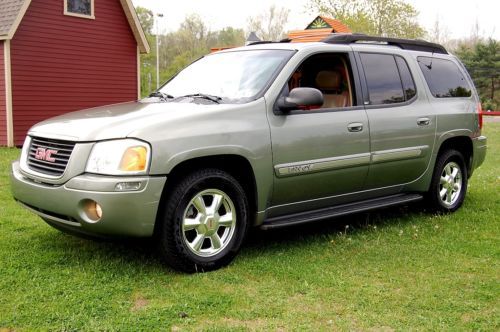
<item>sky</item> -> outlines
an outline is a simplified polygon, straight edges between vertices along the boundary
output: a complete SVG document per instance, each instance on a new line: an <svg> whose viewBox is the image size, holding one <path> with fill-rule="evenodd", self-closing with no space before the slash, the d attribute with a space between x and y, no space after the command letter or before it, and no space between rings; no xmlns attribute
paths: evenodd
<svg viewBox="0 0 500 332"><path fill-rule="evenodd" d="M164 15L160 20L159 26L162 31L168 32L177 30L186 15L194 13L199 15L211 30L216 30L229 26L237 28L246 28L248 17L257 15L265 11L273 4L280 7L285 7L290 10L289 19L285 30L304 29L318 14L310 12L307 8L308 0L253 0L249 1L231 0L182 0L178 1L164 0L132 0L135 6L142 6ZM484 37L492 37L500 40L500 2L496 0L406 0L419 11L419 23L428 31L432 29L436 20L440 20L440 26L447 30L449 38L458 38L469 37L477 21L478 22L480 35Z"/></svg>

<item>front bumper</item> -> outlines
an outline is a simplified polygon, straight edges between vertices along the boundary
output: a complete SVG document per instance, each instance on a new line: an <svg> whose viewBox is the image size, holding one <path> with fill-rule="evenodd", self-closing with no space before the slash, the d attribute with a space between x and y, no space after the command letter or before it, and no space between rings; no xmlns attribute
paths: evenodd
<svg viewBox="0 0 500 332"><path fill-rule="evenodd" d="M19 162L13 162L11 170L11 185L14 198L25 207L38 215L54 227L66 230L71 233L79 233L87 235L120 236L130 236L143 237L152 236L160 200L167 177L116 177L85 174L74 177L62 185L45 184L31 179L23 174L20 169ZM88 217L85 208L90 200L97 202L102 208L102 218L97 222ZM119 192L115 190L116 183L133 182L140 183L139 189L133 191Z"/></svg>

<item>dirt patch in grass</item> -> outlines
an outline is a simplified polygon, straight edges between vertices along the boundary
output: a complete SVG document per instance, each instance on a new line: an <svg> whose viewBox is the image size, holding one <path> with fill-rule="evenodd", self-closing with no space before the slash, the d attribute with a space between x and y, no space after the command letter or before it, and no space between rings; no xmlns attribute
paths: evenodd
<svg viewBox="0 0 500 332"><path fill-rule="evenodd" d="M139 311L143 309L149 305L150 301L140 295L136 295L134 298L133 303L131 310L133 312Z"/></svg>

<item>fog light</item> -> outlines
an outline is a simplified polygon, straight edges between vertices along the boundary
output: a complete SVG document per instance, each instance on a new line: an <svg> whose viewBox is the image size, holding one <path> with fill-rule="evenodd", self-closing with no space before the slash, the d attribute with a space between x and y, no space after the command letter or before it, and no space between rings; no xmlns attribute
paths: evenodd
<svg viewBox="0 0 500 332"><path fill-rule="evenodd" d="M102 216L102 209L100 205L96 202L94 202L95 204L95 210L96 216L100 219Z"/></svg>
<svg viewBox="0 0 500 332"><path fill-rule="evenodd" d="M96 202L92 200L85 200L83 206L83 210L89 222L97 222L101 219L103 214L102 207Z"/></svg>
<svg viewBox="0 0 500 332"><path fill-rule="evenodd" d="M125 192L126 191L135 191L139 190L141 186L141 182L120 182L115 185L115 191Z"/></svg>

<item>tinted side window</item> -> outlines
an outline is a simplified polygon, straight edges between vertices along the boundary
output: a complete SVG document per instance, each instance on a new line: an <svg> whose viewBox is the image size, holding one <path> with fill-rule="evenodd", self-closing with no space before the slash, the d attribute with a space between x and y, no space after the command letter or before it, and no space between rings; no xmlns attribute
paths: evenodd
<svg viewBox="0 0 500 332"><path fill-rule="evenodd" d="M467 97L471 96L471 89L463 74L460 71L457 65L453 62L448 60L428 57L418 57L418 62L431 92L436 98L459 97Z"/></svg>
<svg viewBox="0 0 500 332"><path fill-rule="evenodd" d="M397 56L395 57L401 78L405 95L405 99L408 100L412 99L416 94L416 90L414 81L410 71L408 65L405 60L401 57Z"/></svg>
<svg viewBox="0 0 500 332"><path fill-rule="evenodd" d="M360 53L367 82L369 92L370 104L373 105L397 103L405 101L405 97L398 69L393 55L381 54Z"/></svg>

